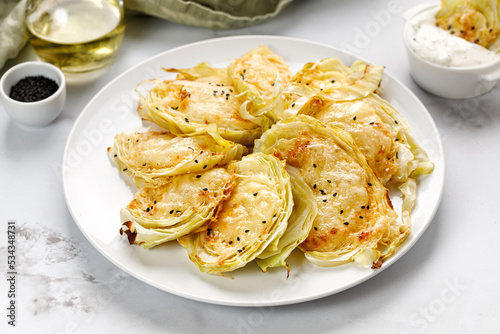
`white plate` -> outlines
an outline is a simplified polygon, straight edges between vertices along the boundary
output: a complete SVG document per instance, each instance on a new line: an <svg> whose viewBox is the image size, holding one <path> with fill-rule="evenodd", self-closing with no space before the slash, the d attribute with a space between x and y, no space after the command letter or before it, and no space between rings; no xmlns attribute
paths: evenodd
<svg viewBox="0 0 500 334"><path fill-rule="evenodd" d="M254 263L232 273L234 279L200 273L197 268L188 258L185 250L175 242L147 250L129 244L118 232L120 227L119 212L133 197L133 188L128 180L121 177L108 158L106 149L112 145L115 134L122 132L130 132L142 129L142 123L136 112L137 96L134 89L139 82L147 79L170 76L161 67L191 68L204 60L214 66L221 66L260 45L267 45L283 58L295 72L305 63L329 57L337 57L347 64L351 64L357 57L332 47L298 39L270 36L243 36L217 39L191 44L162 53L138 65L119 76L105 87L90 101L77 120L68 139L63 160L63 181L67 205L78 227L98 251L123 270L146 283L173 294L200 301L218 304L240 306L265 306L291 304L315 299L336 293L359 284L386 269L412 247L430 223L439 205L444 183L444 157L438 131L431 117L421 102L404 85L386 73L383 80L384 97L406 117L418 142L426 149L435 166L433 173L419 181L418 203L413 212L413 231L396 254L382 265L382 269L374 270L350 264L334 268L320 268L306 261L297 249L290 258L291 272L288 280L284 267L262 273ZM400 200L398 195L391 195L396 206Z"/></svg>

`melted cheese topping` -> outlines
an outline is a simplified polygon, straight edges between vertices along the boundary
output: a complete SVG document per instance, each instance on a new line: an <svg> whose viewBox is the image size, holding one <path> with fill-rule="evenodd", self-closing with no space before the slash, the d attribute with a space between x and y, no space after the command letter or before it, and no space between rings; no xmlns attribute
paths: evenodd
<svg viewBox="0 0 500 334"><path fill-rule="evenodd" d="M310 104L306 113L329 125L340 128L350 133L359 148L366 158L369 165L380 180L384 184L388 182L397 169L395 162L396 147L395 142L395 133L383 122L379 115L379 108L373 103L371 103L367 100L358 100L343 102L329 102L318 100L313 100Z"/></svg>
<svg viewBox="0 0 500 334"><path fill-rule="evenodd" d="M203 135L188 137L179 137L169 133L155 132L128 134L124 133L117 135L115 139L115 146L121 160L132 169L152 172L159 169L172 168L184 162L198 160L198 163L203 164L207 156L213 157L218 156L223 157L227 148L217 144L213 138L209 135Z"/></svg>
<svg viewBox="0 0 500 334"><path fill-rule="evenodd" d="M205 125L214 123L221 127L228 129L241 130L256 129L257 125L241 117L239 113L239 110L243 101L234 94L235 88L231 86L218 86L214 83L198 81L178 80L159 85L151 90L148 97L154 106L159 107L166 108L166 111L158 110L158 112L167 112L173 115L181 118L186 122L192 122Z"/></svg>
<svg viewBox="0 0 500 334"><path fill-rule="evenodd" d="M313 228L305 241L301 245L304 250L324 252L335 251L347 244L353 243L353 239L360 237L369 238L371 233L365 231L370 225L373 209L370 199L371 193L367 171L341 148L326 139L310 137L304 132L301 137L290 140L279 142L274 147L274 154L281 158L285 158L290 165L298 168L302 177L311 188L315 197L318 208L318 214L313 224Z"/></svg>
<svg viewBox="0 0 500 334"><path fill-rule="evenodd" d="M211 253L220 254L220 262L229 256L238 254L246 250L254 250L267 240L276 221L276 214L283 205L283 198L279 191L279 186L276 179L268 177L271 173L267 165L253 163L248 159L244 159L237 164L237 173L236 184L229 199L224 202L217 220L213 221L209 226L211 232L204 236L204 242Z"/></svg>
<svg viewBox="0 0 500 334"><path fill-rule="evenodd" d="M271 99L273 93L275 81L279 78L284 86L288 85L291 76L288 65L284 62L282 58L277 55L270 49L266 46L261 46L249 52L236 60L232 65L231 70L235 79L242 79L245 83L253 85L260 91L261 97L265 100Z"/></svg>
<svg viewBox="0 0 500 334"><path fill-rule="evenodd" d="M215 168L211 170L197 174L187 174L171 177L165 185L154 188L142 188L136 193L135 198L127 207L127 208L142 226L154 228L160 227L173 226L188 217L195 215L200 211L209 211L216 208L227 196L228 192L232 187L233 175L224 168Z"/></svg>

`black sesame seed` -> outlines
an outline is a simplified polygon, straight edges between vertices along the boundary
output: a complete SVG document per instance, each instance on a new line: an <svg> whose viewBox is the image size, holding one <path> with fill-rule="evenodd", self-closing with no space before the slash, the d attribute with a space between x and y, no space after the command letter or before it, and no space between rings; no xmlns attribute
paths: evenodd
<svg viewBox="0 0 500 334"><path fill-rule="evenodd" d="M12 99L23 102L34 102L42 100L47 98L52 95L58 90L59 86L55 81L51 79L44 76L39 75L37 76L28 76L20 80L15 84L11 88L9 95Z"/></svg>
<svg viewBox="0 0 500 334"><path fill-rule="evenodd" d="M323 199L323 202L327 202L327 200L325 199Z"/></svg>
<svg viewBox="0 0 500 334"><path fill-rule="evenodd" d="M146 166L146 162L145 164L144 162L142 166Z"/></svg>
<svg viewBox="0 0 500 334"><path fill-rule="evenodd" d="M241 253L242 251L242 249L239 249L238 252Z"/></svg>
<svg viewBox="0 0 500 334"><path fill-rule="evenodd" d="M368 183L369 186L372 186L372 183Z"/></svg>
<svg viewBox="0 0 500 334"><path fill-rule="evenodd" d="M344 211L342 210L340 210L340 214L343 214Z"/></svg>
<svg viewBox="0 0 500 334"><path fill-rule="evenodd" d="M185 118L185 122L189 122L188 118Z"/></svg>
<svg viewBox="0 0 500 334"><path fill-rule="evenodd" d="M229 244L232 244L233 242L234 241L229 241Z"/></svg>
<svg viewBox="0 0 500 334"><path fill-rule="evenodd" d="M373 122L368 123L371 125L372 125L375 123Z"/></svg>
<svg viewBox="0 0 500 334"><path fill-rule="evenodd" d="M331 80L331 83L335 83L335 80Z"/></svg>
<svg viewBox="0 0 500 334"><path fill-rule="evenodd" d="M331 180L327 180L328 183L331 183Z"/></svg>
<svg viewBox="0 0 500 334"><path fill-rule="evenodd" d="M364 204L363 206L361 206L362 209L366 209L365 208Z"/></svg>
<svg viewBox="0 0 500 334"><path fill-rule="evenodd" d="M344 222L344 225L349 225L349 223L348 222Z"/></svg>
<svg viewBox="0 0 500 334"><path fill-rule="evenodd" d="M267 222L265 220L261 222L264 224Z"/></svg>
<svg viewBox="0 0 500 334"><path fill-rule="evenodd" d="M337 196L337 192L336 191L333 195L333 197L336 197Z"/></svg>
<svg viewBox="0 0 500 334"><path fill-rule="evenodd" d="M318 166L315 164L313 164L313 167L316 168Z"/></svg>
<svg viewBox="0 0 500 334"><path fill-rule="evenodd" d="M354 115L353 120L356 120L357 116L355 116Z"/></svg>
<svg viewBox="0 0 500 334"><path fill-rule="evenodd" d="M207 191L209 189L207 188L203 188L203 191Z"/></svg>
<svg viewBox="0 0 500 334"><path fill-rule="evenodd" d="M117 154L114 154L114 157L117 157Z"/></svg>
<svg viewBox="0 0 500 334"><path fill-rule="evenodd" d="M363 216L359 216L360 219L363 219Z"/></svg>
<svg viewBox="0 0 500 334"><path fill-rule="evenodd" d="M157 204L157 201L155 199L154 204Z"/></svg>
<svg viewBox="0 0 500 334"><path fill-rule="evenodd" d="M292 102L291 107L294 107L295 105L295 103L293 103Z"/></svg>
<svg viewBox="0 0 500 334"><path fill-rule="evenodd" d="M245 229L245 233L248 233L249 232L248 228L246 231Z"/></svg>
<svg viewBox="0 0 500 334"><path fill-rule="evenodd" d="M257 196L258 192L256 192L252 195L254 196Z"/></svg>
<svg viewBox="0 0 500 334"><path fill-rule="evenodd" d="M315 190L317 186L315 183L313 187Z"/></svg>
<svg viewBox="0 0 500 334"><path fill-rule="evenodd" d="M315 228L313 229L317 231L319 229L317 227L313 227Z"/></svg>
<svg viewBox="0 0 500 334"><path fill-rule="evenodd" d="M367 211L369 209L369 205L367 205L366 207Z"/></svg>
<svg viewBox="0 0 500 334"><path fill-rule="evenodd" d="M146 210L146 212L149 212L150 210L149 206Z"/></svg>
<svg viewBox="0 0 500 334"><path fill-rule="evenodd" d="M204 165L203 169L206 169L207 167L207 165Z"/></svg>
<svg viewBox="0 0 500 334"><path fill-rule="evenodd" d="M397 120L394 120L394 123L397 124L398 124Z"/></svg>
<svg viewBox="0 0 500 334"><path fill-rule="evenodd" d="M201 178L201 174L199 174L195 177L197 178Z"/></svg>
<svg viewBox="0 0 500 334"><path fill-rule="evenodd" d="M237 237L237 241L240 241L240 237Z"/></svg>
<svg viewBox="0 0 500 334"><path fill-rule="evenodd" d="M207 235L211 235L210 234L212 230L213 229L208 228L207 231Z"/></svg>
<svg viewBox="0 0 500 334"><path fill-rule="evenodd" d="M126 168L125 168L121 171L126 171L128 169Z"/></svg>
<svg viewBox="0 0 500 334"><path fill-rule="evenodd" d="M323 195L327 194L326 193L324 190L320 189L320 193Z"/></svg>
<svg viewBox="0 0 500 334"><path fill-rule="evenodd" d="M449 30L453 27L450 25L446 28Z"/></svg>
<svg viewBox="0 0 500 334"><path fill-rule="evenodd" d="M194 160L195 163L198 163L198 160Z"/></svg>
<svg viewBox="0 0 500 334"><path fill-rule="evenodd" d="M174 210L172 210L168 213L173 214L174 212Z"/></svg>

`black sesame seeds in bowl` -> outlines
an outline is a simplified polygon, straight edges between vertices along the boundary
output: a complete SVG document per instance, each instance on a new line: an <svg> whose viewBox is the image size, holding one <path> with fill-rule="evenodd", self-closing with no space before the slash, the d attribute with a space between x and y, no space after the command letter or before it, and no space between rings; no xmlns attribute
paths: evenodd
<svg viewBox="0 0 500 334"><path fill-rule="evenodd" d="M60 69L53 65L39 61L32 61L19 64L11 68L4 74L0 80L0 98L3 108L16 123L31 128L38 128L46 126L56 119L63 109L66 96L66 83L64 75Z"/></svg>
<svg viewBox="0 0 500 334"><path fill-rule="evenodd" d="M22 102L34 102L42 100L54 94L58 90L59 86L55 81L42 75L35 76L28 76L23 78L11 87L9 95L12 99Z"/></svg>

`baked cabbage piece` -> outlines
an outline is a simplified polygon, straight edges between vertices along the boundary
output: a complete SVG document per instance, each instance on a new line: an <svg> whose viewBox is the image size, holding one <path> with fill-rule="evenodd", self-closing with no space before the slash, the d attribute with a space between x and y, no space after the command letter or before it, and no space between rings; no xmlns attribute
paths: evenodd
<svg viewBox="0 0 500 334"><path fill-rule="evenodd" d="M168 71L179 71L180 73L177 80L154 81L155 85L146 96L140 96L138 112L142 119L151 121L177 135L189 134L198 132L211 124L216 124L218 132L225 139L246 145L253 144L254 140L260 136L262 132L260 125L242 117L239 112L242 105L245 101L244 97L236 93L236 88L230 84L224 70L210 68L205 63L194 68L180 70L168 69Z"/></svg>
<svg viewBox="0 0 500 334"><path fill-rule="evenodd" d="M285 91L290 94L296 94L300 97L310 98L316 96L322 97L323 99L337 101L347 101L364 97L378 89L381 82L384 69L384 66L369 64L360 60L355 62L350 66L345 65L339 58L327 58L322 60L305 64L302 69L293 76L289 88ZM291 103L300 104L292 98Z"/></svg>
<svg viewBox="0 0 500 334"><path fill-rule="evenodd" d="M382 261L394 254L396 248L410 233L411 227L408 220L399 221L390 201L387 190L377 178L349 134L341 129L331 127L309 116L300 115L276 124L256 142L255 151L274 155L297 169L314 194L318 212L313 224L313 228L308 236L299 246L309 261L321 266L335 266L354 261L363 265L381 266Z"/></svg>
<svg viewBox="0 0 500 334"><path fill-rule="evenodd" d="M496 52L500 52L500 2L493 0L442 0L440 8L436 16L436 20L437 26L449 31L453 35L463 38L470 42L475 43Z"/></svg>
<svg viewBox="0 0 500 334"><path fill-rule="evenodd" d="M420 174L427 174L432 171L433 165L429 160L424 150L419 147L412 137L410 128L400 113L387 102L374 93L371 93L365 97L348 101L336 101L326 100L320 97L312 97L297 113L311 116L333 127L337 127L349 132L365 157L369 165L383 184L405 182L411 174L415 177Z"/></svg>
<svg viewBox="0 0 500 334"><path fill-rule="evenodd" d="M268 267L273 267L286 266L289 272L289 266L286 262L286 259L297 246L306 239L310 232L315 218L317 214L317 207L315 198L313 192L304 180L297 169L288 165L286 169L290 177L294 204L292 213L288 220L287 229L280 239L276 248L267 247L257 258L256 261L261 270L266 272Z"/></svg>
<svg viewBox="0 0 500 334"><path fill-rule="evenodd" d="M219 167L203 172L186 174L168 177L165 183L159 187L142 188L135 194L135 198L119 213L122 224L120 234L126 234L130 244L136 244L146 248L150 248L165 242L176 239L191 232L206 229L205 223L215 218L224 200L229 196L234 185L235 176L234 168L224 168Z"/></svg>
<svg viewBox="0 0 500 334"><path fill-rule="evenodd" d="M279 241L287 228L287 223L293 208L293 198L289 174L287 173L283 162L273 156L262 153L256 153L245 156L239 161L234 163L237 175L234 187L229 198L225 200L216 218L209 223L206 231L189 234L178 239L179 243L186 249L189 257L202 272L214 274L219 274L241 268L260 255L267 249L278 249Z"/></svg>
<svg viewBox="0 0 500 334"><path fill-rule="evenodd" d="M247 151L246 147L224 139L220 136L215 127L209 128L204 131L188 136L177 136L170 133L154 131L142 133L122 133L115 136L114 145L108 149L109 156L117 165L122 173L132 178L138 187L151 187L158 186L167 181L165 177L188 173L194 173L208 170L217 165L224 165L235 159L240 159Z"/></svg>
<svg viewBox="0 0 500 334"><path fill-rule="evenodd" d="M249 103L245 107L251 115L259 115L259 111L269 104L276 97L283 87L288 86L291 76L288 64L285 63L281 57L276 54L267 46L261 46L250 51L232 62L228 67L228 71L238 92L244 94Z"/></svg>

